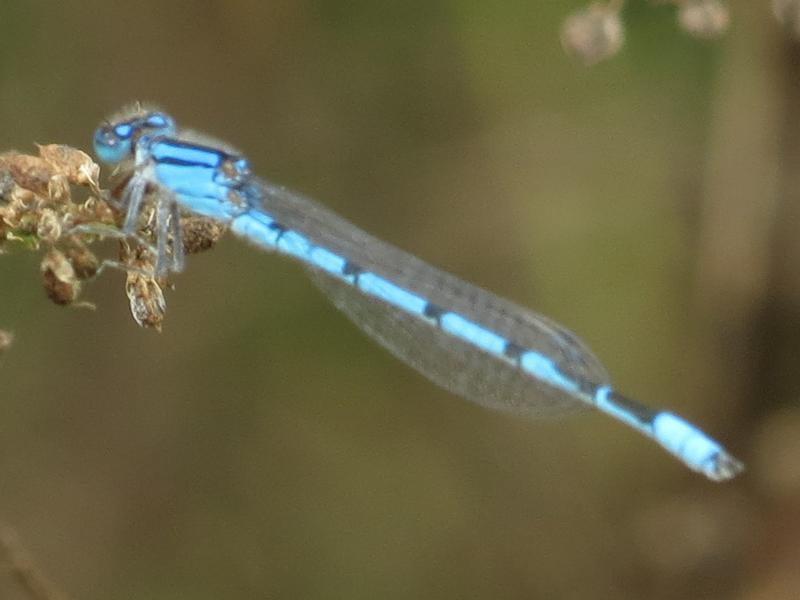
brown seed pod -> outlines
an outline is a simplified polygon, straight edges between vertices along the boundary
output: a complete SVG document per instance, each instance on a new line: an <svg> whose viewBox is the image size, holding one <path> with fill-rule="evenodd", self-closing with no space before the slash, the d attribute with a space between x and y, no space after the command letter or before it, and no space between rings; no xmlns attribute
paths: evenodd
<svg viewBox="0 0 800 600"><path fill-rule="evenodd" d="M49 298L55 303L61 305L68 305L74 303L80 292L80 285L73 267L62 252L56 249L51 249L45 255L41 264L41 269L45 291Z"/></svg>

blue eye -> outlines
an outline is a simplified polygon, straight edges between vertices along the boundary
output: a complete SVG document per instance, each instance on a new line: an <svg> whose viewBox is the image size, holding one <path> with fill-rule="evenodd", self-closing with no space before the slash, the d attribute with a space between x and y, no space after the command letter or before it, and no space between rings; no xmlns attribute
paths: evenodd
<svg viewBox="0 0 800 600"><path fill-rule="evenodd" d="M95 153L101 161L110 164L115 164L120 162L129 156L132 150L131 141L132 126L124 124L115 126L105 125L100 127L95 131L94 138L94 145Z"/></svg>
<svg viewBox="0 0 800 600"><path fill-rule="evenodd" d="M121 139L130 139L133 129L132 125L128 123L121 123L123 124L116 125L113 129L114 134Z"/></svg>
<svg viewBox="0 0 800 600"><path fill-rule="evenodd" d="M155 112L147 116L143 123L145 127L155 130L154 133L162 135L167 135L173 133L175 128L173 120L168 116L163 113Z"/></svg>

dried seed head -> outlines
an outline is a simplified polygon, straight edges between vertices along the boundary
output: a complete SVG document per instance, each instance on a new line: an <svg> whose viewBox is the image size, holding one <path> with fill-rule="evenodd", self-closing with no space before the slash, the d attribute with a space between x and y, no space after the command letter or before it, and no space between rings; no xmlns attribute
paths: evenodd
<svg viewBox="0 0 800 600"><path fill-rule="evenodd" d="M586 65L591 65L606 59L616 54L621 48L624 42L624 27L620 16L618 4L614 3L606 5L594 4L573 14L566 19L562 27L561 36L562 45L567 53L576 57Z"/></svg>
<svg viewBox="0 0 800 600"><path fill-rule="evenodd" d="M181 235L185 254L195 254L212 248L222 236L225 232L226 228L221 224L215 221L201 217L186 217L181 220Z"/></svg>
<svg viewBox="0 0 800 600"><path fill-rule="evenodd" d="M772 0L772 9L775 16L782 26L796 38L800 38L800 0Z"/></svg>
<svg viewBox="0 0 800 600"><path fill-rule="evenodd" d="M33 211L36 207L42 203L41 197L34 192L18 185L16 185L12 191L10 197L10 205L21 211Z"/></svg>
<svg viewBox="0 0 800 600"><path fill-rule="evenodd" d="M54 174L50 179L48 183L48 197L51 202L55 204L66 204L71 200L70 185L68 178L62 174Z"/></svg>
<svg viewBox="0 0 800 600"><path fill-rule="evenodd" d="M55 243L61 236L62 230L61 221L57 213L53 210L48 208L40 209L36 233L37 237L41 240L51 244Z"/></svg>
<svg viewBox="0 0 800 600"><path fill-rule="evenodd" d="M91 252L85 244L81 243L77 243L67 248L65 252L67 259L73 267L77 278L80 280L86 280L95 276L99 269L99 261L96 255Z"/></svg>
<svg viewBox="0 0 800 600"><path fill-rule="evenodd" d="M4 206L0 207L3 221L13 230L15 235L23 234L35 234L38 223L38 212L41 201L35 193L18 186L15 186L11 193L8 204Z"/></svg>
<svg viewBox="0 0 800 600"><path fill-rule="evenodd" d="M77 185L96 185L99 177L99 166L85 153L69 146L57 144L38 145L40 157L52 164L58 174L64 175L70 183Z"/></svg>
<svg viewBox="0 0 800 600"><path fill-rule="evenodd" d="M682 29L694 37L705 39L713 39L719 37L727 31L730 23L730 15L726 4L720 0L683 0L679 6L678 15L679 23Z"/></svg>
<svg viewBox="0 0 800 600"><path fill-rule="evenodd" d="M53 167L46 161L39 157L32 156L15 153L7 153L0 156L0 168L9 171L17 185L43 196L47 195L50 178L55 174Z"/></svg>
<svg viewBox="0 0 800 600"><path fill-rule="evenodd" d="M139 326L154 329L160 332L166 311L166 302L161 287L155 278L136 272L128 272L125 289L128 297L132 317Z"/></svg>
<svg viewBox="0 0 800 600"><path fill-rule="evenodd" d="M106 202L95 197L90 197L79 207L78 216L81 222L88 222L99 223L107 225L114 226L116 222L116 214Z"/></svg>
<svg viewBox="0 0 800 600"><path fill-rule="evenodd" d="M147 247L140 244L133 240L121 239L119 246L119 258L121 263L128 269L148 274L155 273L155 260L153 254Z"/></svg>
<svg viewBox="0 0 800 600"><path fill-rule="evenodd" d="M73 267L62 252L56 249L51 249L44 257L41 264L41 269L45 291L50 299L55 303L61 305L66 305L74 303L80 292L80 283L77 278Z"/></svg>
<svg viewBox="0 0 800 600"><path fill-rule="evenodd" d="M4 202L8 200L16 184L14 180L13 175L7 167L0 166L0 202Z"/></svg>
<svg viewBox="0 0 800 600"><path fill-rule="evenodd" d="M154 329L160 332L166 311L166 303L163 291L164 282L154 276L155 266L152 254L143 246L123 240L120 244L120 259L123 265L130 269L127 274L125 290L129 300L130 309L134 320L139 326Z"/></svg>

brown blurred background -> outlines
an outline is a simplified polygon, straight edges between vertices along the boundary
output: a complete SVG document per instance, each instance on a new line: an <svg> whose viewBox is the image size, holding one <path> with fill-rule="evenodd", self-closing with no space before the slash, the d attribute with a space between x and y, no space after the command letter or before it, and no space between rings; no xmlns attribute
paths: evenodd
<svg viewBox="0 0 800 600"><path fill-rule="evenodd" d="M718 42L697 41L677 28L674 8L633 1L624 12L628 40L619 56L587 70L565 56L558 39L561 22L579 3L447 0L84 2L5 0L0 7L0 149L33 150L33 142L64 142L90 150L91 132L102 117L135 98L159 102L181 122L229 141L248 155L258 173L318 198L362 227L450 271L551 316L578 332L606 363L618 387L654 406L669 407L695 421L747 462L748 472L729 484L710 484L625 427L596 414L555 422L528 422L483 410L438 389L367 340L325 301L296 266L228 238L211 253L193 258L169 296L164 333L140 330L130 318L119 272L106 275L87 291L97 311L56 308L40 289L37 254L19 249L0 258L0 327L14 331L16 342L0 359L0 520L13 528L47 575L74 599L416 598L797 598L800 587L800 52L772 17L767 2L733 1L731 32ZM26 597L10 578L0 579L0 599Z"/></svg>

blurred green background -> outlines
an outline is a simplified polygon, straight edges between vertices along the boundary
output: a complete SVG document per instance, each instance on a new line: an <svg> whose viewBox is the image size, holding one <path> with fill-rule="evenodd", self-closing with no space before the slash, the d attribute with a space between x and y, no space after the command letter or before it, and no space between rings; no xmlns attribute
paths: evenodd
<svg viewBox="0 0 800 600"><path fill-rule="evenodd" d="M587 70L565 56L558 39L561 22L580 3L464 0L79 2L5 0L0 7L0 149L33 150L32 142L60 142L90 150L90 136L99 119L136 98L160 103L182 123L227 140L249 155L256 172L321 200L357 224L433 263L558 320L579 333L605 362L619 388L655 406L669 407L698 423L749 465L743 477L719 486L691 473L647 440L596 413L554 422L529 422L490 412L443 392L370 342L320 296L297 266L228 238L212 252L192 258L170 294L164 333L140 330L129 317L121 273L109 273L86 290L97 311L56 308L41 291L37 254L18 249L0 258L0 327L15 333L14 347L0 358L0 520L12 527L49 577L74 599L365 598L796 598L800 587L800 264L800 52L761 2L731 1L733 27L722 41L701 42L678 30L674 8L633 1L624 12L628 41L619 56ZM0 579L0 598L26 597L10 578Z"/></svg>

